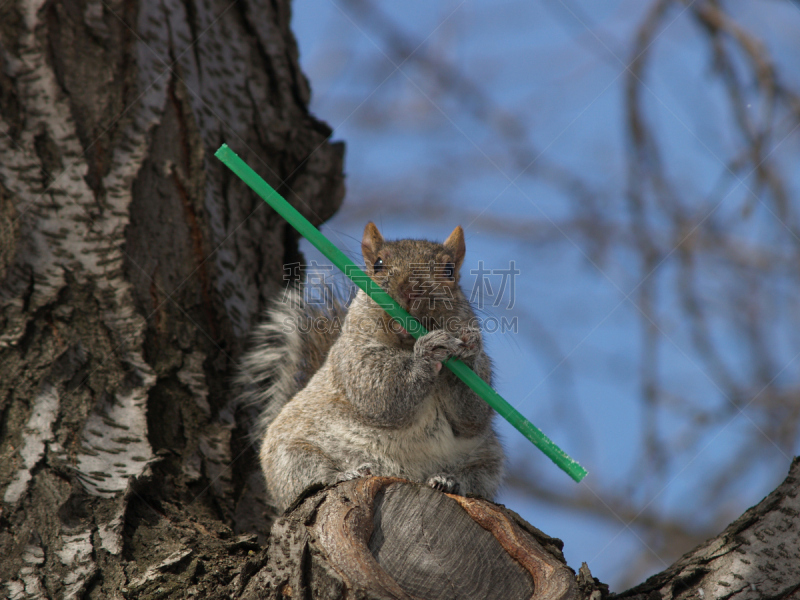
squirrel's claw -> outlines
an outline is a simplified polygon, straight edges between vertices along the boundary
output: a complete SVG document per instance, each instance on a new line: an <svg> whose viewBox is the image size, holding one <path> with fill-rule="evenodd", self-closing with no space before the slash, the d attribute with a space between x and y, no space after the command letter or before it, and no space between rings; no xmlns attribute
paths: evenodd
<svg viewBox="0 0 800 600"><path fill-rule="evenodd" d="M442 493L458 494L460 486L459 482L455 478L455 477L449 474L441 473L443 474L438 474L431 477L426 482L429 487L444 492Z"/></svg>
<svg viewBox="0 0 800 600"><path fill-rule="evenodd" d="M447 358L457 355L463 342L443 330L434 330L419 338L415 343L414 352L416 356L435 364L444 362Z"/></svg>
<svg viewBox="0 0 800 600"><path fill-rule="evenodd" d="M467 325L462 327L458 334L457 339L462 343L455 355L459 358L468 358L478 355L482 350L482 338L480 329Z"/></svg>
<svg viewBox="0 0 800 600"><path fill-rule="evenodd" d="M369 463L365 463L353 469L342 472L339 477L338 481L348 481L359 478L371 476L373 466Z"/></svg>

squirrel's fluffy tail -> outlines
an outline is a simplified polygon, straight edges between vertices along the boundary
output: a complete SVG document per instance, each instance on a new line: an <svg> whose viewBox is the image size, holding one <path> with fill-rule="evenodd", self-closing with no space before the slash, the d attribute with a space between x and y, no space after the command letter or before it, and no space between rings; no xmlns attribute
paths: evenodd
<svg viewBox="0 0 800 600"><path fill-rule="evenodd" d="M305 303L303 286L286 289L284 297L273 302L267 310L265 321L254 328L250 348L241 358L236 379L237 386L242 390L240 398L243 404L254 406L260 411L259 425L252 433L260 440L267 428L287 402L303 388L324 362L330 348L338 337L347 310L344 301L335 295L328 295L318 303Z"/></svg>

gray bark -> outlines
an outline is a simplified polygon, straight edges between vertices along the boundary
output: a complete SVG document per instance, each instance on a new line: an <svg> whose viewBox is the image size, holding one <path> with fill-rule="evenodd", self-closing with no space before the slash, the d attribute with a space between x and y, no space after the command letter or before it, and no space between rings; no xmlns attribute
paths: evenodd
<svg viewBox="0 0 800 600"><path fill-rule="evenodd" d="M299 260L296 234L212 157L224 140L316 225L334 213L343 196L343 146L328 142L329 129L307 113L309 89L298 67L287 0L228 3L10 0L0 3L0 551L0 587L10 598L222 598L299 595L322 598L355 597L453 596L494 590L485 581L502 581L518 596L600 598L607 590L583 568L574 582L560 555L560 544L491 502L453 499L412 484L363 479L309 495L269 530L275 518L266 505L249 434L251 410L231 404L229 375L246 333L266 300L283 285L283 264ZM798 595L798 461L788 480L766 500L718 537L625 596L668 598L751 596L786 599ZM437 577L450 572L449 587L438 586ZM348 535L336 537L324 522Z"/></svg>
<svg viewBox="0 0 800 600"><path fill-rule="evenodd" d="M779 600L800 599L800 456L792 462L789 474L782 484L756 506L751 508L729 526L718 536L709 540L683 556L666 570L618 596L627 600Z"/></svg>
<svg viewBox="0 0 800 600"><path fill-rule="evenodd" d="M242 339L266 298L280 288L284 263L297 259L296 235L212 156L224 140L317 225L332 214L343 197L342 145L328 143L329 128L307 113L309 86L298 68L296 44L289 30L289 2L157 2L12 0L0 3L0 453L0 582L11 598L146 597L148 590L188 589L203 570L211 580L223 580L252 546L235 537L241 532L265 534L269 522L246 426L230 405L228 378Z"/></svg>
<svg viewBox="0 0 800 600"><path fill-rule="evenodd" d="M448 497L415 484L399 485L396 480L376 478L343 484L306 497L274 525L268 547L253 566L259 569L245 589L244 598L280 598L284 597L337 598L349 594L357 597L383 599L432 598L515 598L597 600L608 598L633 600L795 600L800 598L800 462L797 458L783 484L717 536L689 552L669 568L632 589L609 597L608 588L592 576L585 563L576 574L564 564L560 541L550 538L519 518L515 513L486 501Z"/></svg>
<svg viewBox="0 0 800 600"><path fill-rule="evenodd" d="M470 598L474 600L497 599L571 600L576 597L577 587L573 571L565 565L559 542L524 522L517 514L482 499L447 495L423 485L392 478L369 478L343 483L308 497L274 525L268 550L263 556L263 568L251 579L242 598L323 598L356 597L393 600Z"/></svg>

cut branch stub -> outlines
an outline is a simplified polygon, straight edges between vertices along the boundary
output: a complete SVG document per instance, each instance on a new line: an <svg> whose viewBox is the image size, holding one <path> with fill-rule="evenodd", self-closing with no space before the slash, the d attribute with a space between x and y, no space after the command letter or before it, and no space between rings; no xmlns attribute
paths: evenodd
<svg viewBox="0 0 800 600"><path fill-rule="evenodd" d="M275 524L271 533L267 564L253 579L245 592L244 597L297 598L320 598L349 597L391 599L439 598L569 600L576 597L574 572L564 563L560 542L535 529L511 511L485 500L444 494L422 485L395 478L375 477L342 483L309 496Z"/></svg>

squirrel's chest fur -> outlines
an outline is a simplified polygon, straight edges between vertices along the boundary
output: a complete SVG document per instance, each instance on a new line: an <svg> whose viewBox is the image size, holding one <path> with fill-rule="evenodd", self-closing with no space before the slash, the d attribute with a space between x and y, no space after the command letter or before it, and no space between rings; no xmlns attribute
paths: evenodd
<svg viewBox="0 0 800 600"><path fill-rule="evenodd" d="M344 463L338 466L343 470L357 467L365 463L371 464L373 475L400 476L422 480L461 461L482 443L481 436L467 438L455 435L444 411L451 390L444 382L434 387L418 406L410 422L402 427L382 427L373 425L354 417L356 410L347 402L342 391L332 388L324 366L309 383L284 409L273 425L273 437L280 433L282 419L292 420L297 417L303 418L308 425L303 431L304 443L315 444L327 457L336 457ZM285 444L290 441L281 435Z"/></svg>
<svg viewBox="0 0 800 600"><path fill-rule="evenodd" d="M365 449L369 455L376 457L381 465L387 469L387 474L405 475L415 479L423 479L461 459L477 445L475 438L468 439L455 436L451 425L447 419L443 408L445 399L441 397L449 391L442 386L437 386L422 402L413 420L406 426L399 428L385 428L363 425L353 428L346 437L349 443Z"/></svg>

